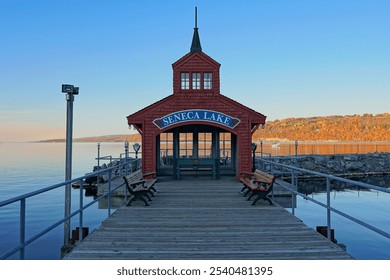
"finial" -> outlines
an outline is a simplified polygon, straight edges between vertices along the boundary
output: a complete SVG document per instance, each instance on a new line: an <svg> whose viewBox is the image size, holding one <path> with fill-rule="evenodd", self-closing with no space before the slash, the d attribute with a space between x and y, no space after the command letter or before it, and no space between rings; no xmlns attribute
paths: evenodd
<svg viewBox="0 0 390 280"><path fill-rule="evenodd" d="M195 7L195 28L197 28L197 7Z"/></svg>
<svg viewBox="0 0 390 280"><path fill-rule="evenodd" d="M202 52L201 44L200 41L198 32L197 21L197 7L195 7L195 24L193 38L190 50L192 52Z"/></svg>

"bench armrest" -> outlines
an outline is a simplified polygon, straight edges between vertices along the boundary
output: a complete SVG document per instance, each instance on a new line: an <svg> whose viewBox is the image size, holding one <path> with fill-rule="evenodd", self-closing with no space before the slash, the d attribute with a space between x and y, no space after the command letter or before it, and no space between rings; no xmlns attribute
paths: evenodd
<svg viewBox="0 0 390 280"><path fill-rule="evenodd" d="M154 178L156 174L155 170L154 172L151 172L143 174L143 178L144 177L154 176L152 177Z"/></svg>
<svg viewBox="0 0 390 280"><path fill-rule="evenodd" d="M262 183L270 185L273 183L269 181L259 180L254 179L254 182L258 183Z"/></svg>
<svg viewBox="0 0 390 280"><path fill-rule="evenodd" d="M147 180L142 179L136 182L131 183L130 186L134 188L135 187L141 184L142 184L142 187L144 187L144 185L146 181Z"/></svg>
<svg viewBox="0 0 390 280"><path fill-rule="evenodd" d="M253 173L243 172L242 173L241 171L240 176L245 177L252 177L253 175Z"/></svg>

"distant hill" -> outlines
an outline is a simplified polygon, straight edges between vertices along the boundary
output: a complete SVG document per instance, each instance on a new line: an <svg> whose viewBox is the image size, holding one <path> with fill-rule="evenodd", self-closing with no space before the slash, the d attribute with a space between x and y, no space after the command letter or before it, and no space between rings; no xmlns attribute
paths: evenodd
<svg viewBox="0 0 390 280"><path fill-rule="evenodd" d="M297 140L302 141L341 141L345 142L356 141L360 142L365 141L371 142L378 141L383 141L390 142L390 113L377 114L379 115L366 114L362 115L342 116L309 117L307 118L290 118L266 122L265 128L257 130L253 136L253 141L257 141L261 139L264 141L293 141ZM73 140L76 142L141 142L141 136L138 134L120 135L113 135L79 138ZM66 139L50 139L39 142L64 142Z"/></svg>
<svg viewBox="0 0 390 280"><path fill-rule="evenodd" d="M76 138L72 140L75 142L96 142L94 143L101 142L126 142L124 141L133 142L141 142L141 135L137 133L138 134L131 134L127 135L123 134L124 135L115 135L95 136L90 137ZM39 142L52 142L57 143L64 142L67 140L65 139L50 139L46 140L38 141Z"/></svg>
<svg viewBox="0 0 390 280"><path fill-rule="evenodd" d="M297 118L289 118L267 122L264 129L260 129L255 132L253 136L253 140L263 139L263 141L293 141L297 140L302 141L341 141L345 142L354 141L366 141L370 142L379 141L383 141L390 142L390 113L384 113L376 115L369 114L346 116L333 116L319 117Z"/></svg>

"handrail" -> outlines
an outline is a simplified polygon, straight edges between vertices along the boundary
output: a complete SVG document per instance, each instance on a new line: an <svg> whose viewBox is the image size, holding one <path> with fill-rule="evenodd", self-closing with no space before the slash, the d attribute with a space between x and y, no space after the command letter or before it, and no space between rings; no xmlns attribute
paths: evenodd
<svg viewBox="0 0 390 280"><path fill-rule="evenodd" d="M112 160L116 158L114 158L110 155L108 156L100 156L94 159L99 161L102 160L109 160L111 164L112 162Z"/></svg>
<svg viewBox="0 0 390 280"><path fill-rule="evenodd" d="M79 239L82 240L82 235L83 211L107 196L110 200L110 195L125 184L123 183L113 189L111 189L112 174L113 170L123 167L126 176L128 171L133 172L133 164L136 170L139 166L137 159L131 159L123 163L109 168L103 169L66 181L22 195L2 201L0 201L0 208L15 203L20 202L20 211L19 215L20 221L20 238L19 245L9 250L1 256L0 254L0 259L6 259L19 251L20 253L20 259L24 259L24 248L31 243L65 222L69 220L76 215L80 215L79 226ZM25 240L25 231L26 199L33 197L40 194L48 192L76 182L80 182L80 207L69 215L51 225L27 240ZM99 175L109 173L108 182L109 187L108 192L85 205L83 205L83 180L90 177ZM109 202L108 205L108 216L111 216L111 207ZM130 170L127 168L130 164Z"/></svg>
<svg viewBox="0 0 390 280"><path fill-rule="evenodd" d="M361 187L375 190L387 193L390 193L390 189L365 183L347 179L328 174L324 174L316 171L308 170L301 168L293 166L275 162L263 159L256 158L257 163L262 162L263 164L263 171L264 169L264 163L270 164L271 173L273 173L273 167L274 165L291 170L292 182L292 188L282 185L278 185L281 187L290 191L291 192L292 200L293 202L293 196L294 194L298 195L323 207L327 209L327 233L328 239L331 239L330 231L331 227L330 221L331 219L330 215L332 211L333 212L350 220L381 235L390 239L390 233L384 231L345 213L330 206L330 180L338 181L347 183L355 185ZM295 177L296 175L294 171L298 171L304 173L306 173L326 178L327 192L327 203L325 204L295 190L294 191L295 181ZM294 206L291 213L294 215ZM257 164L257 167L260 168L260 164Z"/></svg>
<svg viewBox="0 0 390 280"><path fill-rule="evenodd" d="M135 151L129 151L127 154L130 155L135 155L133 156L137 155L138 157L143 154L142 153L141 151L140 151L136 153ZM127 153L120 153L119 155L119 159L122 159L126 157L126 154Z"/></svg>

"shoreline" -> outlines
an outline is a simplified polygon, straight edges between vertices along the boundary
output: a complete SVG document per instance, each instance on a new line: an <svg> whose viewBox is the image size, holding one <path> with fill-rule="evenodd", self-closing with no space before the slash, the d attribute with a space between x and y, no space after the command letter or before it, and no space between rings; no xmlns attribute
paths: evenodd
<svg viewBox="0 0 390 280"><path fill-rule="evenodd" d="M370 175L390 175L390 153L381 152L383 153L348 154L317 155L282 156L276 157L270 157L276 162L288 165L293 165L305 169L342 177L346 175L350 177L359 176L363 177Z"/></svg>

